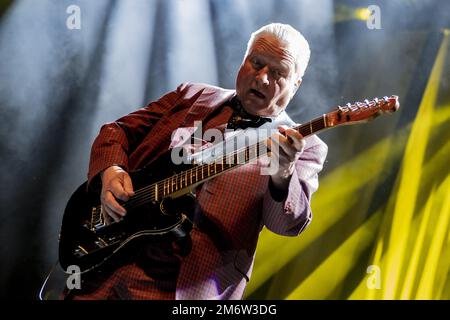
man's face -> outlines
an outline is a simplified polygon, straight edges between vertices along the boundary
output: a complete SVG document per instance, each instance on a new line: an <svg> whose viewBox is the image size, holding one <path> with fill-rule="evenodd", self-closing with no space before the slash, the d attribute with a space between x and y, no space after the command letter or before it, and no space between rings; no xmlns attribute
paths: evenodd
<svg viewBox="0 0 450 320"><path fill-rule="evenodd" d="M236 89L238 97L246 111L253 115L268 116L274 116L285 109L295 92L294 84L300 85L301 81L297 79L295 68L295 58L289 50L289 46L270 35L265 35L255 41L247 56L241 66L236 81Z"/></svg>

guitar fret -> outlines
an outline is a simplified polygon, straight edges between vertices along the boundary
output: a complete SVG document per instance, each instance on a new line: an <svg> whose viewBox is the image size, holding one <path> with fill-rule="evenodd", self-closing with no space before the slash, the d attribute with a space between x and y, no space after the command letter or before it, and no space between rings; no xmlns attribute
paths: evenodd
<svg viewBox="0 0 450 320"><path fill-rule="evenodd" d="M167 179L163 184L161 190L164 196L189 186L218 174L226 170L242 164L248 163L254 159L256 159L263 155L267 154L267 149L264 142L258 142L258 143L245 147L241 150L228 155L222 156L213 163L200 165L175 175ZM305 137L326 127L326 122L325 115L299 126L300 127L294 128ZM158 186L155 186L156 199L159 197L159 190Z"/></svg>
<svg viewBox="0 0 450 320"><path fill-rule="evenodd" d="M153 192L151 192L149 193L154 195L155 196L151 197L151 201L157 201L158 199L158 185L157 183L153 185Z"/></svg>
<svg viewBox="0 0 450 320"><path fill-rule="evenodd" d="M132 202L126 203L127 209L139 206L149 201L160 201L174 192L202 182L223 172L251 161L267 154L268 150L264 140L257 143L244 147L237 151L229 154L224 153L220 158L213 162L208 164L198 164L185 171L180 172L171 176L167 177L140 190L139 196ZM397 97L394 97L371 101L365 101L365 105L358 103L354 105L349 104L344 107L338 106L338 110L325 114L308 122L293 128L305 137L327 128L345 124L344 122L358 122L359 119L368 119L374 117L376 112L396 111L398 107ZM98 228L99 224L104 224L104 218L100 207L94 209L93 207L87 222L91 228Z"/></svg>

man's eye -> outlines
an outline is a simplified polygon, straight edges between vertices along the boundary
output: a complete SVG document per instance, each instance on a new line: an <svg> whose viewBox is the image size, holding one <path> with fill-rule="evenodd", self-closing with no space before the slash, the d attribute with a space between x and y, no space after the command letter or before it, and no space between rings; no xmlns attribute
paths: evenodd
<svg viewBox="0 0 450 320"><path fill-rule="evenodd" d="M262 63L258 60L256 59L252 59L251 61L253 65L253 66L258 68L262 67Z"/></svg>
<svg viewBox="0 0 450 320"><path fill-rule="evenodd" d="M283 77L283 73L282 72L278 70L274 70L273 72L273 76L277 79L281 77Z"/></svg>

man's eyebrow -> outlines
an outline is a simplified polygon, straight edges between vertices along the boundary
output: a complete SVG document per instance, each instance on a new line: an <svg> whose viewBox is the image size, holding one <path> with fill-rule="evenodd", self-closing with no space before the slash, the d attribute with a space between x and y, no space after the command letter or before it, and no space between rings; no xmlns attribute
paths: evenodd
<svg viewBox="0 0 450 320"><path fill-rule="evenodd" d="M290 69L291 69L290 60L288 59L283 58L281 61L277 62L273 62L273 60L269 57L273 55L264 50L258 49L253 49L249 54L248 56L250 59L255 57L256 56L261 61L265 63L269 63L271 68L273 69L277 69L284 73L289 73Z"/></svg>

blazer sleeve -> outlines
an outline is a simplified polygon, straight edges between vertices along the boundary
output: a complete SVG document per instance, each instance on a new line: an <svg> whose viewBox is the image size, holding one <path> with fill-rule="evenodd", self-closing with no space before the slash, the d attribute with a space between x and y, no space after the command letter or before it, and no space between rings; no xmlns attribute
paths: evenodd
<svg viewBox="0 0 450 320"><path fill-rule="evenodd" d="M268 187L265 193L263 203L263 224L271 231L281 235L290 236L295 236L299 234L308 226L312 219L312 213L310 203L312 194L318 189L318 174L322 169L327 154L328 148L326 144L316 136L311 136L309 145L303 152L296 164L295 169L290 181L288 194L283 201L275 201Z"/></svg>
<svg viewBox="0 0 450 320"><path fill-rule="evenodd" d="M98 176L100 172L113 165L121 166L125 171L129 171L128 162L128 157L143 140L160 118L175 105L180 98L182 92L187 85L183 83L175 90L166 94L158 100L148 105L113 122L103 125L91 148L88 176L88 185L91 187L98 187L100 180Z"/></svg>

